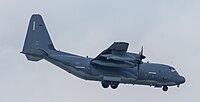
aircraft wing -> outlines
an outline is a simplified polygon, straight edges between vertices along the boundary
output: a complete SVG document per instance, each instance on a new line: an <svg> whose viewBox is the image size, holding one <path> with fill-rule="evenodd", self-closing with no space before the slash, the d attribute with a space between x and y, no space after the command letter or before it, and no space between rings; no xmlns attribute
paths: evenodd
<svg viewBox="0 0 200 102"><path fill-rule="evenodd" d="M129 44L125 42L114 42L108 49L113 51L126 52L128 48Z"/></svg>
<svg viewBox="0 0 200 102"><path fill-rule="evenodd" d="M114 42L111 46L102 52L95 58L91 61L92 64L96 64L98 65L110 67L127 67L129 68L133 66L133 64L129 62L135 60L135 57L131 56L129 55L131 54L127 54L128 45L129 45L128 43L124 42Z"/></svg>

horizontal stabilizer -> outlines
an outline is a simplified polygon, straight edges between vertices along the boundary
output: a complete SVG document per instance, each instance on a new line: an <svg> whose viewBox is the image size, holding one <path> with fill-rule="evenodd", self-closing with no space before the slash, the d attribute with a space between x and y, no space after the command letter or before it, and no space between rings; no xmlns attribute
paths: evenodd
<svg viewBox="0 0 200 102"><path fill-rule="evenodd" d="M47 56L47 53L42 50L38 49L33 49L28 52L20 52L26 55L24 56L26 56L28 60L33 61L38 61L42 59L43 59L44 56Z"/></svg>
<svg viewBox="0 0 200 102"><path fill-rule="evenodd" d="M38 61L44 58L41 57L37 57L29 55L25 55L29 61Z"/></svg>

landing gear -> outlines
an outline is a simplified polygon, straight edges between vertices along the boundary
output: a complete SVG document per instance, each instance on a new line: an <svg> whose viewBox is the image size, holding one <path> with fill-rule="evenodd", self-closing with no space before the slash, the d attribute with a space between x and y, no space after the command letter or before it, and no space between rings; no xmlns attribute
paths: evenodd
<svg viewBox="0 0 200 102"><path fill-rule="evenodd" d="M168 89L168 87L167 86L163 86L162 90L166 92Z"/></svg>
<svg viewBox="0 0 200 102"><path fill-rule="evenodd" d="M110 85L112 89L116 89L118 87L119 83L117 82L111 82L111 85Z"/></svg>
<svg viewBox="0 0 200 102"><path fill-rule="evenodd" d="M118 82L114 82L102 81L101 83L103 88L108 88L109 86L110 85L112 89L116 89L118 87L119 83Z"/></svg>
<svg viewBox="0 0 200 102"><path fill-rule="evenodd" d="M109 82L102 81L101 83L103 88L108 88L109 86Z"/></svg>

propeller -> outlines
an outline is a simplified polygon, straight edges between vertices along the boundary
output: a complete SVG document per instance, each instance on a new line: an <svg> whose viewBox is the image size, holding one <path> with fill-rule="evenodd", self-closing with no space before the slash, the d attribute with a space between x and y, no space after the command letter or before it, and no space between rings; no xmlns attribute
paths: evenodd
<svg viewBox="0 0 200 102"><path fill-rule="evenodd" d="M144 63L142 61L142 59L145 59L147 57L143 55L143 45L140 52L139 51L139 55L138 64Z"/></svg>
<svg viewBox="0 0 200 102"><path fill-rule="evenodd" d="M145 59L147 57L143 55L143 47L142 45L141 51L139 53L139 58L137 62L137 75L139 75L139 69L141 63L142 65L142 62L143 64L142 59Z"/></svg>

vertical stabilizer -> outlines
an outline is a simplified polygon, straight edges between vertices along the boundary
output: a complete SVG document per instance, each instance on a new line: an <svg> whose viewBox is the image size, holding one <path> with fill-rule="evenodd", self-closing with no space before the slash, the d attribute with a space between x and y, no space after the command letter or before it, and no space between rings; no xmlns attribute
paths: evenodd
<svg viewBox="0 0 200 102"><path fill-rule="evenodd" d="M28 59L33 61L37 61L41 59L42 59L43 56L47 55L50 50L55 50L54 46L51 40L48 32L41 15L37 14L33 14L30 19L28 28L24 44L23 48L22 53L24 53Z"/></svg>

